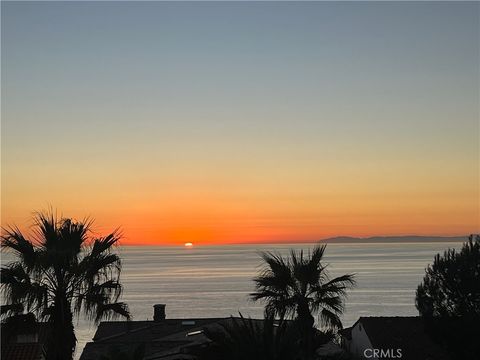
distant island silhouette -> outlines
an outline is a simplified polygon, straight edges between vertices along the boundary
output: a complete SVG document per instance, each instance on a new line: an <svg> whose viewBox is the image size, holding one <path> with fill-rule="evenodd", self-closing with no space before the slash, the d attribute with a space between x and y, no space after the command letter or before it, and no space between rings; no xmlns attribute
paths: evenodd
<svg viewBox="0 0 480 360"><path fill-rule="evenodd" d="M323 243L405 243L428 242L464 242L469 236L456 236L452 237L440 236L411 236L384 236L364 237L366 238L358 237L340 236L319 240Z"/></svg>
<svg viewBox="0 0 480 360"><path fill-rule="evenodd" d="M230 243L224 245L258 245L267 244L272 245L279 244L277 245L298 244L312 244L316 243L335 244L349 243L352 244L359 243L357 244L368 243L428 243L457 242L461 243L467 241L469 237L468 235L462 236L431 236L409 235L404 235L400 236L379 236L365 237L343 236L339 236L314 240L292 241L285 240L283 241L275 241L243 242Z"/></svg>

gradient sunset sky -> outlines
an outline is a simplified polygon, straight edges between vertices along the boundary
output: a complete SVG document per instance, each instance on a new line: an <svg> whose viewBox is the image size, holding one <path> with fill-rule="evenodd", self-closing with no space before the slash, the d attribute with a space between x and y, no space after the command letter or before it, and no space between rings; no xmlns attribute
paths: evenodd
<svg viewBox="0 0 480 360"><path fill-rule="evenodd" d="M94 216L99 234L120 226L124 234L123 244L208 244L271 241L310 241L337 235L363 236L416 234L423 235L464 235L480 231L479 188L479 3L309 3L228 3L88 2L2 3L2 226L14 223L27 230L33 210L54 208L68 217L80 218Z"/></svg>

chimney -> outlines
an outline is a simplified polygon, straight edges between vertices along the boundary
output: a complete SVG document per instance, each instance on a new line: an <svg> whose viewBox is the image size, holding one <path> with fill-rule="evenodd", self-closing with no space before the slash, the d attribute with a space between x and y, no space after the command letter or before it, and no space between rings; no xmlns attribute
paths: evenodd
<svg viewBox="0 0 480 360"><path fill-rule="evenodd" d="M154 314L153 318L155 322L157 322L165 320L166 316L165 310L166 306L166 304L156 304L152 307L154 307Z"/></svg>

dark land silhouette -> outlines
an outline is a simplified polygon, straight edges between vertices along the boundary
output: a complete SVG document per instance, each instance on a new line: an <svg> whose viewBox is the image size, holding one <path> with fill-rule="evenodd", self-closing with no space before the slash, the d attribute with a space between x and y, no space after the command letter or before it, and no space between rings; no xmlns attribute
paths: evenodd
<svg viewBox="0 0 480 360"><path fill-rule="evenodd" d="M442 236L419 236L414 235L410 236L385 236L363 237L356 237L342 236L329 238L321 240L322 243L388 243L399 243L432 242L465 242L468 238L468 236L456 236L452 237Z"/></svg>

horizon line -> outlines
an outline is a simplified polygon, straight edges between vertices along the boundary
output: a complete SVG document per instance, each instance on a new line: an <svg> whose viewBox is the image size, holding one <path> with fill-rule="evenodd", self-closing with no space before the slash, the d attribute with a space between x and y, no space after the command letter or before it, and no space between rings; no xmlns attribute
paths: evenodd
<svg viewBox="0 0 480 360"><path fill-rule="evenodd" d="M203 247L207 246L211 247L216 246L222 246L255 245L289 245L311 244L325 242L332 240L348 240L342 243L368 243L368 240L385 238L386 239L417 238L446 239L444 240L455 239L458 241L463 238L466 240L471 235L476 233L470 233L466 235L417 235L379 235L360 237L344 235L323 238L316 240L302 240L298 241L288 240L254 241L232 242L207 243L187 241L176 244L172 243L153 243L148 242L142 243L134 243L130 242L124 243L120 243L119 246L150 246L173 247L183 247L185 243L190 242L196 247L200 246ZM406 243L416 243L414 242L422 243L422 241L400 241ZM431 243L436 241L427 241ZM389 244L389 241L384 242Z"/></svg>

